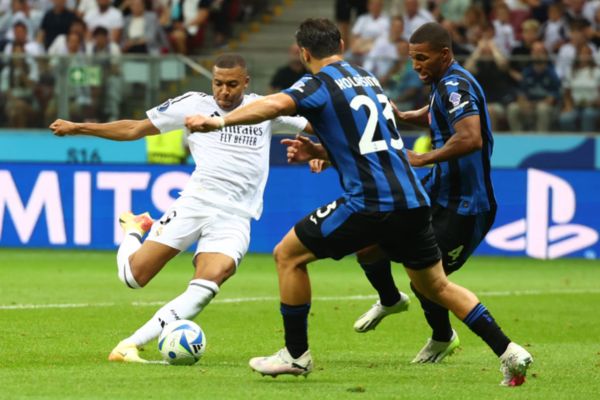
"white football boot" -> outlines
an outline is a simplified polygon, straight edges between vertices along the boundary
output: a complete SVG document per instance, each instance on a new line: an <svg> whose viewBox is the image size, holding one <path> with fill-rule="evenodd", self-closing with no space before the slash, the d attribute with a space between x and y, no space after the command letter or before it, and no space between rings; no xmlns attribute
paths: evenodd
<svg viewBox="0 0 600 400"><path fill-rule="evenodd" d="M511 342L505 351L500 357L501 363L500 371L503 373L504 377L500 384L506 386L521 386L525 381L526 373L529 366L533 363L533 359L530 353L528 352L522 347L515 343Z"/></svg>
<svg viewBox="0 0 600 400"><path fill-rule="evenodd" d="M123 340L112 350L108 357L108 361L115 361L137 363L147 363L149 361L144 359L139 356L139 349L134 343Z"/></svg>
<svg viewBox="0 0 600 400"><path fill-rule="evenodd" d="M356 332L363 333L375 329L378 324L382 321L382 319L389 315L402 312L407 311L410 303L409 297L405 294L400 292L401 299L395 304L391 306L384 306L378 301L365 313L358 318L354 324L354 329Z"/></svg>
<svg viewBox="0 0 600 400"><path fill-rule="evenodd" d="M452 330L452 336L450 340L446 342L438 341L429 338L426 344L419 352L411 362L412 363L439 363L447 356L451 355L460 345L460 341L456 332L457 331Z"/></svg>
<svg viewBox="0 0 600 400"><path fill-rule="evenodd" d="M290 354L285 346L272 356L262 357L254 357L249 362L250 367L264 376L268 375L274 378L280 375L289 374L287 375L302 376L306 377L313 370L313 364L310 350L308 350L299 357L294 359Z"/></svg>

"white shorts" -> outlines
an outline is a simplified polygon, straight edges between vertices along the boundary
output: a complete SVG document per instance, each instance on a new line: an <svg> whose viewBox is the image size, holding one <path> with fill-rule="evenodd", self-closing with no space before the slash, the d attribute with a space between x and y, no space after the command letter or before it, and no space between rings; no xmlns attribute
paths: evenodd
<svg viewBox="0 0 600 400"><path fill-rule="evenodd" d="M160 220L155 221L148 235L147 240L151 240L182 251L188 249L194 242L198 242L195 254L203 252L219 253L229 256L235 261L237 267L248 249L250 236L250 218L239 216L223 211L208 203L190 196L184 195L178 198Z"/></svg>

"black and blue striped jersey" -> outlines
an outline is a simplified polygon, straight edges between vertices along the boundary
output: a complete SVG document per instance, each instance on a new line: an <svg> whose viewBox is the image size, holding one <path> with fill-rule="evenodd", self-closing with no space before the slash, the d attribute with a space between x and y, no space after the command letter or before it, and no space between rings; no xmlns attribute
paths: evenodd
<svg viewBox="0 0 600 400"><path fill-rule="evenodd" d="M433 149L441 148L455 133L454 124L465 117L478 114L480 118L482 141L482 149L456 159L437 163L423 182L432 201L461 215L472 215L491 210L496 207L496 203L490 173L490 160L493 148L493 140L485 96L481 87L474 77L455 61L445 73L441 80L432 84L430 96L429 117Z"/></svg>
<svg viewBox="0 0 600 400"><path fill-rule="evenodd" d="M353 211L375 211L385 212L404 209L410 209L428 205L429 199L415 173L408 163L402 140L395 126L395 121L392 107L379 82L374 76L359 67L340 61L328 65L315 75L306 75L288 89L284 90L296 103L298 113L309 120L316 134L327 151L331 162L338 172L346 201Z"/></svg>

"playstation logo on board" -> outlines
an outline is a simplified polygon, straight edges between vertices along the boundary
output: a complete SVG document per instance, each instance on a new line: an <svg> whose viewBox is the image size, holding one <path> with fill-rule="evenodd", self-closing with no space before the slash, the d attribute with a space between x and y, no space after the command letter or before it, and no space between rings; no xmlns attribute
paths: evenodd
<svg viewBox="0 0 600 400"><path fill-rule="evenodd" d="M525 251L528 256L540 259L551 259L558 258L594 245L599 240L599 235L596 230L584 225L570 223L575 215L576 207L576 195L569 183L557 176L535 169L529 169L527 173L527 206L526 217L497 228L490 231L486 238L487 243L496 248L509 251Z"/></svg>

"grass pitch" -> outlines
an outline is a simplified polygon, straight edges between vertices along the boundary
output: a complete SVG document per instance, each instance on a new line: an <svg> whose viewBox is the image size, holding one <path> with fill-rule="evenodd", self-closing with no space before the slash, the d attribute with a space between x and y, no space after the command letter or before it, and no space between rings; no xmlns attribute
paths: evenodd
<svg viewBox="0 0 600 400"><path fill-rule="evenodd" d="M412 365L408 363L430 335L415 297L408 313L389 317L373 332L358 334L352 330L353 321L374 302L373 293L352 257L339 262L325 261L310 266L314 296L309 325L309 336L316 369L307 379L291 377L268 378L251 372L246 362L253 356L271 354L283 346L282 327L278 309L276 273L269 255L247 255L236 276L226 283L213 303L195 319L207 334L208 346L204 358L193 367L109 363L106 358L113 346L151 317L158 307L184 290L192 272L189 253L177 257L145 290L127 290L116 277L114 252L0 250L0 399L135 399L400 399L600 399L600 264L596 261L572 260L543 261L503 258L474 258L452 279L476 291L509 336L529 349L535 360L525 385L516 389L500 387L499 361L485 345L460 322L453 320L462 342L460 351L439 365ZM398 267L396 273L399 289L409 292L405 273ZM160 360L155 341L142 353L145 358Z"/></svg>

